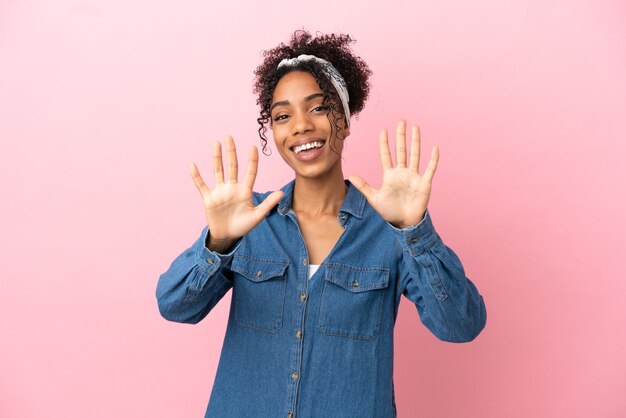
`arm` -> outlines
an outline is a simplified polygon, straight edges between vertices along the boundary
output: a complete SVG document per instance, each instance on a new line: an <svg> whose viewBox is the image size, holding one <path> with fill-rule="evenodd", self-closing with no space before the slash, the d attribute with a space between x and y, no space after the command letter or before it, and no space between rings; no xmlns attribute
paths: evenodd
<svg viewBox="0 0 626 418"><path fill-rule="evenodd" d="M350 176L350 180L365 196L370 204L393 228L403 250L401 270L401 283L404 294L415 303L423 323L441 340L456 342L471 341L485 326L486 314L484 303L475 286L466 278L464 270L456 254L444 244L434 229L427 209L433 178L438 164L439 150L434 147L427 167L423 175L419 175L420 141L419 127L413 126L410 159L407 165L406 134L406 121L399 121L396 131L396 167L392 163L386 130L381 131L379 143L381 164L383 169L383 181L380 190L374 189L358 176Z"/></svg>
<svg viewBox="0 0 626 418"><path fill-rule="evenodd" d="M426 212L424 218L417 226L401 229L393 228L403 250L403 256L400 268L400 283L404 295L415 304L423 324L439 339L450 342L468 342L474 339L484 327L486 322L486 311L483 299L474 285L466 276L462 265L456 254L445 245L433 227L429 212Z"/></svg>
<svg viewBox="0 0 626 418"><path fill-rule="evenodd" d="M212 251L207 248L208 227L205 227L197 241L175 259L167 271L160 276L156 292L159 309L162 316L167 320L185 323L197 323L207 315L232 286L232 279L229 267L233 255L238 248L238 244L227 255Z"/></svg>
<svg viewBox="0 0 626 418"><path fill-rule="evenodd" d="M235 144L231 137L226 137L226 160L229 174L225 177L222 159L221 144L217 141L213 146L213 169L216 183L213 189L207 187L196 166L192 163L190 168L191 176L202 198L207 224L200 237L193 246L176 258L168 270L160 277L157 287L157 299L161 315L170 321L196 323L202 320L232 286L232 278L229 268L232 257L237 248L240 239L262 221L267 213L282 198L282 192L278 191L273 192L262 202L258 206L254 206L252 188L257 175L258 155L257 147L252 147L244 182L238 182L238 167Z"/></svg>

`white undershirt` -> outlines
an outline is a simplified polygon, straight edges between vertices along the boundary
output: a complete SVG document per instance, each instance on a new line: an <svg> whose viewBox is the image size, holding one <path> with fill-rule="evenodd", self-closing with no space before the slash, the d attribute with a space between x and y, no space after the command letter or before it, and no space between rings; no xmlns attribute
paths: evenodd
<svg viewBox="0 0 626 418"><path fill-rule="evenodd" d="M308 273L308 279L310 279L315 273L319 268L321 266L318 264L309 264Z"/></svg>

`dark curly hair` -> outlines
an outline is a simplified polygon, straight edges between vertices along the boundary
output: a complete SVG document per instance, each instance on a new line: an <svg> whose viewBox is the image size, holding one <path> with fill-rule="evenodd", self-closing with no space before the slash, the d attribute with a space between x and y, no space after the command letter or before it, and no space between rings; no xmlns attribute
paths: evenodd
<svg viewBox="0 0 626 418"><path fill-rule="evenodd" d="M273 49L263 52L263 62L255 69L254 93L258 95L257 103L260 107L260 117L256 119L260 126L258 130L261 140L263 153L269 155L266 136L267 124L271 124L270 108L274 91L280 79L287 73L295 70L308 72L314 77L322 90L326 95L325 102L333 110L328 113L332 128L341 133L337 122L345 117L341 103L336 91L319 63L312 61L301 62L293 66L285 66L277 69L278 65L283 59L293 58L303 54L314 55L331 63L344 78L348 89L350 114L355 116L363 109L370 90L369 77L372 73L366 63L359 57L354 55L348 46L355 41L348 34L321 34L317 33L315 37L305 30L297 30L292 36L288 45L282 43ZM330 118L330 114L339 115L336 121ZM345 138L338 134L339 139Z"/></svg>

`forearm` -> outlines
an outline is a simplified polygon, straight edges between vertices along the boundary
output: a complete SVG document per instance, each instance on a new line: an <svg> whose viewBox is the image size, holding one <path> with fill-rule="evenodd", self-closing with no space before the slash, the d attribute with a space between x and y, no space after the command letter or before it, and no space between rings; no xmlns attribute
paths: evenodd
<svg viewBox="0 0 626 418"><path fill-rule="evenodd" d="M475 285L466 277L464 269L457 255L445 245L435 231L428 213L418 226L398 231L405 254L403 258L404 294L415 303L422 322L439 339L452 342L465 342L473 340L486 325L486 311L484 302Z"/></svg>
<svg viewBox="0 0 626 418"><path fill-rule="evenodd" d="M206 227L200 237L192 246L177 257L166 272L161 275L158 282L156 293L160 312L163 317L171 321L189 323L196 323L203 319L232 286L232 282L229 276L230 272L228 267L232 254L222 254L209 250L206 246L208 232Z"/></svg>
<svg viewBox="0 0 626 418"><path fill-rule="evenodd" d="M228 254L239 240L218 240L211 236L209 231L205 240L205 247L211 251L222 254Z"/></svg>

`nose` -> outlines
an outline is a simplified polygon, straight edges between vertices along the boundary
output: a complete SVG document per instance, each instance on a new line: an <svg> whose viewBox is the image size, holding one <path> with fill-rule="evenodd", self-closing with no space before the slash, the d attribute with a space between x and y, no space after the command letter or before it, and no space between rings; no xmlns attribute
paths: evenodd
<svg viewBox="0 0 626 418"><path fill-rule="evenodd" d="M292 116L292 127L291 132L293 136L311 131L315 129L311 116L307 111L296 111Z"/></svg>

